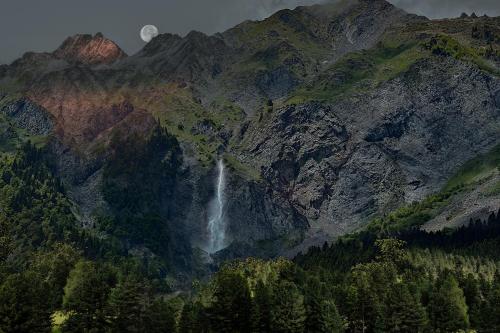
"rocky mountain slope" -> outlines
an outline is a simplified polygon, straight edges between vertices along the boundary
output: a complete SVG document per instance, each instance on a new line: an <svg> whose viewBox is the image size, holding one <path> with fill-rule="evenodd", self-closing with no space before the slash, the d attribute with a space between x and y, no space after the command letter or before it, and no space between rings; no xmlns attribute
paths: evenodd
<svg viewBox="0 0 500 333"><path fill-rule="evenodd" d="M420 200L440 189L467 161L500 145L500 18L470 17L434 21L406 13L382 0L348 0L329 4L280 11L262 22L245 22L224 33L208 36L195 31L184 37L167 34L158 36L136 54L128 57L118 46L101 35L69 37L54 53L28 53L10 65L0 67L0 109L3 114L1 139L6 151L18 142L31 138L47 146L54 156L57 172L64 180L84 226L99 226L105 216L120 216L107 195L106 184L110 184L110 168L115 172L112 184L124 185L129 179L125 171L135 157L119 146L148 151L148 137L158 122L180 142L180 163L171 163L175 149L158 149L158 156L145 155L148 174L155 174L154 167L173 166L172 177L163 175L158 179L160 191L155 191L159 205L155 212L171 230L179 230L195 248L206 245L207 207L214 190L215 161L222 157L228 167L225 213L233 255L275 254L298 245L316 243L353 230L405 204ZM130 251L142 250L147 244L131 242ZM488 206L498 202L499 192L491 194ZM482 204L475 211L467 208L467 217L486 208ZM146 216L143 206L132 215ZM120 162L121 169L109 165ZM124 187L136 191L143 187Z"/></svg>

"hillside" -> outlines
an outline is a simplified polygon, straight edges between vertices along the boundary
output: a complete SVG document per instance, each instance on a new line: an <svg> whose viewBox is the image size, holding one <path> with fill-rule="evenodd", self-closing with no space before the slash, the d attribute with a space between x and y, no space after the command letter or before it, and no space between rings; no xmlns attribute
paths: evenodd
<svg viewBox="0 0 500 333"><path fill-rule="evenodd" d="M226 167L224 214L229 248L221 257L255 254L270 256L313 244L359 229L376 218L440 191L466 162L497 147L500 137L500 43L499 18L469 17L433 21L407 13L382 0L353 0L281 11L262 21L245 22L221 34L210 36L194 31L184 37L168 34L159 35L136 54L128 56L117 45L100 34L71 36L54 53L29 53L0 70L2 151L11 154L19 144L29 139L51 155L54 175L63 181L79 227L100 229L100 237L117 236L130 254L149 252L165 256L147 241L158 227L174 239L182 239L187 245L178 251L184 254L206 249L211 200L215 194L216 160L222 158ZM471 184L470 193L455 198L450 209L430 218L428 225L432 230L461 225L471 218L484 217L499 204L500 194L495 189L497 175L492 173L487 185ZM159 125L168 131L165 147L150 139Z"/></svg>

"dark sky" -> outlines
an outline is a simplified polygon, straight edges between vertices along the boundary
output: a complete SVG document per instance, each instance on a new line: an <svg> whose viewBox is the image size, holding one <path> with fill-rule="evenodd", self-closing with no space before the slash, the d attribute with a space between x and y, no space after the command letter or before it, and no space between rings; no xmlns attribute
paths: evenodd
<svg viewBox="0 0 500 333"><path fill-rule="evenodd" d="M107 37L115 41L129 54L136 52L144 45L139 36L139 29L146 24L154 24L163 32L177 33L183 35L192 30L198 30L207 33L222 31L246 19L262 19L277 10L285 7L292 8L298 5L315 3L323 0L1 0L0 13L0 63L9 63L27 51L52 51L68 36L78 33L92 33L101 32ZM397 5L411 12L425 15L432 18L457 16L462 12L475 12L479 14L500 15L500 0L389 0Z"/></svg>

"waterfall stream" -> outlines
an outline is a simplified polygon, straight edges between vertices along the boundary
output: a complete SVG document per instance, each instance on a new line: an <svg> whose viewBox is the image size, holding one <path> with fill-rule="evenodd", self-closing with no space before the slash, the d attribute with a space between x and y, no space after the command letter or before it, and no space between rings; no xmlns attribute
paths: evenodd
<svg viewBox="0 0 500 333"><path fill-rule="evenodd" d="M208 247L207 251L211 254L223 249L226 245L225 243L226 239L226 224L224 215L225 201L225 197L224 193L225 189L225 167L223 161L219 160L217 164L218 172L215 195L209 206L208 227Z"/></svg>

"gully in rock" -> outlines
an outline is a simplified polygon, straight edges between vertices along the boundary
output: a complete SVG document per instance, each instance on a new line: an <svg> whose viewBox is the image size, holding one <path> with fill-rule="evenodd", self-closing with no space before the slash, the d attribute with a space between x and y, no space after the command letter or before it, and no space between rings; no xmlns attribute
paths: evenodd
<svg viewBox="0 0 500 333"><path fill-rule="evenodd" d="M208 246L207 251L210 253L214 253L223 249L226 245L226 229L225 208L225 167L223 161L219 160L217 164L218 174L216 182L216 187L215 196L212 200L209 207L208 234Z"/></svg>

